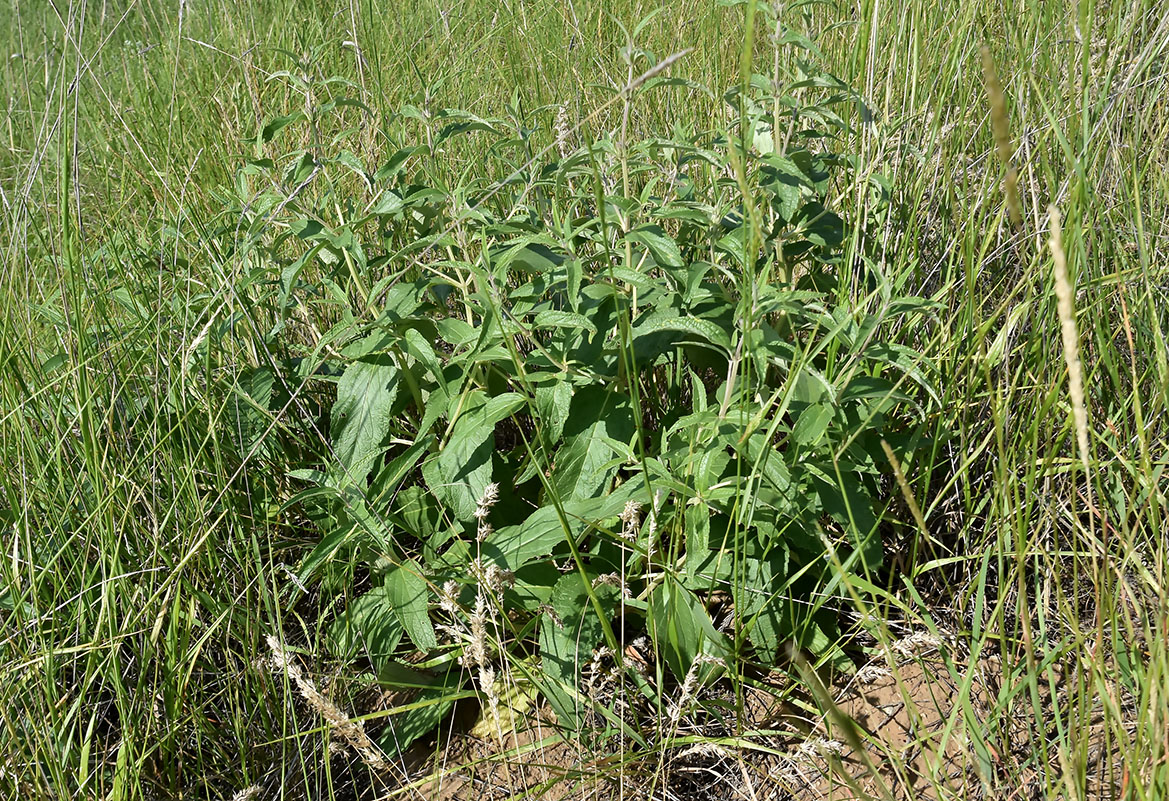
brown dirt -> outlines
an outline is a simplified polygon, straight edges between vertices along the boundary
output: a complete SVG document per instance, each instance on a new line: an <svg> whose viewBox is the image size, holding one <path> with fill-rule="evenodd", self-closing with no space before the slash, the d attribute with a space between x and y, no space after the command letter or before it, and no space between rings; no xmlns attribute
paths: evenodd
<svg viewBox="0 0 1169 801"><path fill-rule="evenodd" d="M1043 768L1031 745L1049 732L1050 720L1035 721L1030 702L1024 704L996 658L979 659L970 675L952 675L934 640L919 638L832 688L836 707L843 716L820 714L809 701L781 700L762 690L747 693L740 727L732 721L682 717L678 738L690 733L709 737L718 725L740 731L737 743L679 744L641 756L613 741L598 747L559 738L552 713L545 707L501 740L454 734L438 762L430 761L424 778L386 797L446 801L525 798L558 801L609 800L702 801L706 799L758 801L880 799L999 798L1020 801L1044 797ZM973 741L1019 743L1004 753L993 745L978 754ZM970 722L997 735L971 739L966 732ZM1064 691L1057 666L1047 672L1057 695ZM1099 778L1091 797L1104 797L1112 784ZM1099 755L1102 732L1086 733ZM855 738L840 729L842 721L855 732ZM954 706L959 698L970 699L961 709ZM1040 706L1048 708L1051 700L1043 696ZM950 664L968 664L957 657Z"/></svg>

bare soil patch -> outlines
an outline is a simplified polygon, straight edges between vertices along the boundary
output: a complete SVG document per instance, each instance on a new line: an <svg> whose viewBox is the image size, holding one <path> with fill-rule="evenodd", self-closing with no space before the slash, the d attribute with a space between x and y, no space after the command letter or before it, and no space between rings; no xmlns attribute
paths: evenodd
<svg viewBox="0 0 1169 801"><path fill-rule="evenodd" d="M978 659L968 669L969 661L945 658L939 649L951 647L926 636L905 639L886 657L835 683L831 689L838 714L819 711L809 700L754 689L745 695L742 713L711 715L711 708L726 709L727 697L706 699L705 710L682 716L672 737L659 739L652 750L642 753L615 738L599 746L562 736L549 709L543 707L516 724L502 739L456 732L416 775L418 780L391 793L390 797L434 800L527 798L560 801L660 799L664 801L742 800L755 801L879 799L1008 798L1012 801L1047 797L1052 789L1040 785L1044 765L1033 744L1048 733L1053 722L1045 711L1062 702L1064 681L1059 665L1049 666L1039 700L1040 715L996 657ZM1089 783L1090 797L1102 798L1117 790L1117 778L1098 775ZM1103 728L1089 725L1090 754L1102 755ZM777 691L791 681L776 674ZM1018 746L999 748L1004 740Z"/></svg>

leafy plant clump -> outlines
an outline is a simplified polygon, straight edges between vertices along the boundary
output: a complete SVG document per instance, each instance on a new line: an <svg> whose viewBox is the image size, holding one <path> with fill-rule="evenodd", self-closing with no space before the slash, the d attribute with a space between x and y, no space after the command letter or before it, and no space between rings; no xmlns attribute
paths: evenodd
<svg viewBox="0 0 1169 801"><path fill-rule="evenodd" d="M726 98L734 116L726 134L686 132L624 145L618 136L573 149L561 130L555 158L534 147L537 114L493 121L454 111L407 114L425 128L425 144L404 146L372 174L349 152L327 157L319 146L263 158L283 129L314 125L311 113L278 118L264 128L238 189L248 197L243 236L274 280L263 300L276 321L271 340L303 340L283 379L335 388L323 462L291 473L304 487L285 507L304 510L323 534L298 571L330 592L359 587L327 628L335 656L368 659L383 685L419 691L418 700L386 725L381 745L398 750L436 725L456 700L476 690L498 720L502 694L542 693L566 728L579 727L592 702L579 680L594 653L609 653L647 703L662 705L671 689L777 664L789 642L829 662L844 663L837 613L882 575L881 480L887 463L880 440L912 449L915 425L931 395L928 367L918 353L887 343L892 326L926 324L933 307L919 298L897 297L881 276L882 254L863 245L874 220L844 221L830 209L834 185L853 176L853 160L831 150L842 121L831 109L856 98L831 78L801 64L800 101L762 75ZM473 142L506 177L498 182L463 176L452 185L427 173L428 157ZM626 664L627 646L648 637L656 670L646 673ZM246 183L260 174L288 192L251 193ZM372 198L364 206L342 196L353 183ZM888 187L874 181L874 215ZM626 726L614 712L599 710L610 727ZM334 322L326 331L304 323L324 316Z"/></svg>

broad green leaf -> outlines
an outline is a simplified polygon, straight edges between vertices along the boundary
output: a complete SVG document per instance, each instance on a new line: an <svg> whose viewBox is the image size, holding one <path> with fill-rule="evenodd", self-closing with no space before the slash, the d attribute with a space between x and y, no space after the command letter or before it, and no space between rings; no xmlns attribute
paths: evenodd
<svg viewBox="0 0 1169 801"><path fill-rule="evenodd" d="M732 460L726 446L726 438L719 437L703 450L694 455L685 468L684 475L693 479L695 490L699 497L707 495L713 486L721 481L724 472Z"/></svg>
<svg viewBox="0 0 1169 801"><path fill-rule="evenodd" d="M554 249L556 242L544 234L534 234L519 237L492 251L490 256L492 273L499 282L508 281L508 273L514 263L521 271L534 274L554 274L566 257Z"/></svg>
<svg viewBox="0 0 1169 801"><path fill-rule="evenodd" d="M686 573L692 580L698 577L700 567L706 562L710 554L710 519L712 511L706 504L700 503L686 507L684 518L686 533Z"/></svg>
<svg viewBox="0 0 1169 801"><path fill-rule="evenodd" d="M419 461L431 445L432 437L424 437L380 468L371 481L368 496L373 503L384 501L395 495L408 475L413 471Z"/></svg>
<svg viewBox="0 0 1169 801"><path fill-rule="evenodd" d="M764 165L761 174L761 186L774 195L774 207L785 221L792 220L805 193L811 192L813 188L811 181L799 167L789 158L775 154L770 154L762 160Z"/></svg>
<svg viewBox="0 0 1169 801"><path fill-rule="evenodd" d="M441 518L441 510L431 493L424 487L415 485L406 488L396 495L394 502L394 509L397 516L405 526L406 533L419 540L427 541L438 531Z"/></svg>
<svg viewBox="0 0 1169 801"><path fill-rule="evenodd" d="M763 475L776 491L784 495L792 491L792 480L791 473L783 454L771 446L764 435L758 434L749 438L747 445L747 453L752 471L757 471Z"/></svg>
<svg viewBox="0 0 1169 801"><path fill-rule="evenodd" d="M376 665L392 657L401 639L403 628L395 613L385 585L379 585L349 603L345 610L329 627L328 636L335 654L342 658L349 657L356 653L366 656Z"/></svg>
<svg viewBox="0 0 1169 801"><path fill-rule="evenodd" d="M447 317L436 322L436 326L443 341L452 346L462 347L470 344L479 335L474 327L465 321L454 317Z"/></svg>
<svg viewBox="0 0 1169 801"><path fill-rule="evenodd" d="M567 290L566 288L568 302L573 312L580 312L580 292L582 277L582 271L579 259L574 256L570 256L566 260L564 264L566 272Z"/></svg>
<svg viewBox="0 0 1169 801"><path fill-rule="evenodd" d="M803 448L810 449L815 448L823 437L833 417L834 411L830 405L818 403L806 407L800 411L792 428L792 440Z"/></svg>
<svg viewBox="0 0 1169 801"><path fill-rule="evenodd" d="M499 130L486 122L474 120L468 120L466 121L454 122L447 125L442 128L435 140L436 144L440 144L451 137L462 134L479 131L491 133L497 135L502 135Z"/></svg>
<svg viewBox="0 0 1169 801"><path fill-rule="evenodd" d="M460 699L474 697L475 693L470 690L460 690L461 671L455 667L442 676L435 678L430 688L417 693L409 702L402 705L397 713L390 716L377 739L378 746L388 754L399 758L414 741L434 730ZM384 683L392 687L399 686L391 678ZM414 687L410 682L405 687Z"/></svg>
<svg viewBox="0 0 1169 801"><path fill-rule="evenodd" d="M415 329L410 328L403 335L405 350L427 369L435 383L437 392L445 396L442 401L444 406L449 405L449 399L459 394L459 382L453 382L448 386L443 370L443 366L429 341Z"/></svg>
<svg viewBox="0 0 1169 801"><path fill-rule="evenodd" d="M270 142L276 135L290 124L306 119L304 112L295 112L289 115L278 116L271 119L265 124L259 132L258 137L259 142L266 143Z"/></svg>
<svg viewBox="0 0 1169 801"><path fill-rule="evenodd" d="M839 398L842 404L848 401L864 400L877 401L868 407L875 412L886 412L891 410L899 403L905 403L919 408L917 402L910 396L899 390L890 382L885 379L863 375L852 378L840 393Z"/></svg>
<svg viewBox="0 0 1169 801"><path fill-rule="evenodd" d="M729 334L720 326L709 320L695 317L681 316L671 313L662 313L649 316L635 327L634 336L639 337L665 330L683 333L692 341L705 342L716 346L728 352L731 350L731 342Z"/></svg>
<svg viewBox="0 0 1169 801"><path fill-rule="evenodd" d="M456 519L466 522L472 520L477 503L492 478L492 455L494 448L494 431L497 423L524 405L523 397L515 393L504 393L459 416L444 447L437 457L424 464L423 473L431 490L450 510Z"/></svg>
<svg viewBox="0 0 1169 801"><path fill-rule="evenodd" d="M823 247L831 248L840 245L844 238L844 222L839 216L823 207L819 202L812 201L806 204L801 208L798 215L800 228L805 237L814 244Z"/></svg>
<svg viewBox="0 0 1169 801"><path fill-rule="evenodd" d="M374 173L373 180L377 182L388 180L398 175L401 171L410 157L420 152L424 153L428 149L424 144L400 149L381 167Z"/></svg>
<svg viewBox="0 0 1169 801"><path fill-rule="evenodd" d="M839 479L831 472L807 462L804 466L813 477L813 485L820 499L824 511L847 530L860 562L852 571L860 575L869 575L880 569L883 558L883 546L871 497L855 474L841 471Z"/></svg>
<svg viewBox="0 0 1169 801"><path fill-rule="evenodd" d="M791 378L794 383L792 394L792 400L804 403L817 403L825 398L832 399L835 394L835 390L821 372L809 364L803 364L800 368Z"/></svg>
<svg viewBox="0 0 1169 801"><path fill-rule="evenodd" d="M424 652L431 651L437 647L437 642L428 611L429 587L416 560L408 560L386 572L385 588L396 615L417 649Z"/></svg>
<svg viewBox="0 0 1169 801"><path fill-rule="evenodd" d="M730 653L730 646L725 636L716 630L708 614L695 595L671 576L667 576L651 592L649 602L652 636L658 652L663 655L670 669L679 680L684 679L700 654L726 660ZM698 669L700 682L714 673L714 665Z"/></svg>
<svg viewBox="0 0 1169 801"><path fill-rule="evenodd" d="M563 508L568 528L567 532L555 506L545 506L532 513L522 524L504 527L493 532L481 545L484 557L491 559L507 569L516 570L532 559L545 557L569 535L576 537L585 528L590 510L603 511L601 501L564 503Z"/></svg>
<svg viewBox="0 0 1169 801"><path fill-rule="evenodd" d="M576 691L585 665L591 658L593 652L604 640L604 630L585 584L585 580L577 571L561 577L552 592L551 605L560 621L545 613L540 622L541 663L546 677L546 695L561 722L575 729L579 729L582 700ZM620 595L618 588L607 585L598 585L593 591L605 614L611 616L616 608Z"/></svg>
<svg viewBox="0 0 1169 801"><path fill-rule="evenodd" d="M554 504L542 507L528 517L522 524L501 528L493 532L481 545L483 556L510 570L516 570L533 559L546 557L568 536L578 537L589 526L617 518L629 500L647 504L644 478L640 475L628 481L606 496L565 502L561 505L567 525L567 531Z"/></svg>
<svg viewBox="0 0 1169 801"><path fill-rule="evenodd" d="M626 239L644 246L650 253L658 265L664 267L680 267L684 264L682 256L677 243L658 225L643 225L629 232Z"/></svg>
<svg viewBox="0 0 1169 801"><path fill-rule="evenodd" d="M392 190L386 189L369 210L370 214L387 216L397 214L405 208L405 202L402 197Z"/></svg>
<svg viewBox="0 0 1169 801"><path fill-rule="evenodd" d="M350 525L336 525L318 541L311 552L305 556L297 572L306 580L317 568L331 560L336 553L352 545L357 538L354 531L354 527ZM332 500L336 498L336 492L331 488L321 488L316 492L327 493Z"/></svg>
<svg viewBox="0 0 1169 801"><path fill-rule="evenodd" d="M606 442L607 438L627 443L635 431L631 408L627 397L596 386L591 386L577 391L571 403L572 412L565 428L566 442L557 455L553 470L552 480L560 497L566 500L590 498L600 494L615 476L617 468L610 464L614 455L614 449Z"/></svg>
<svg viewBox="0 0 1169 801"><path fill-rule="evenodd" d="M374 457L380 454L380 445L392 425L392 408L397 390L398 368L392 364L361 360L351 363L337 384L337 399L332 409L330 430L333 449L349 480L359 487L364 487L368 475L374 466Z"/></svg>
<svg viewBox="0 0 1169 801"><path fill-rule="evenodd" d="M572 387L565 376L548 385L538 387L535 391L536 407L541 421L545 428L545 433L550 443L557 443L563 434L564 428L569 416L572 397Z"/></svg>
<svg viewBox="0 0 1169 801"><path fill-rule="evenodd" d="M547 310L537 314L533 322L537 328L559 328L582 329L586 330L593 334L597 333L597 329L589 319L580 314L570 312L551 310Z"/></svg>
<svg viewBox="0 0 1169 801"><path fill-rule="evenodd" d="M775 664L780 654L780 648L784 639L785 617L790 616L788 588L785 582L787 572L783 557L777 555L762 559L746 557L741 560L740 567L741 578L733 583L736 612L749 630L749 635L759 661L768 666Z"/></svg>
<svg viewBox="0 0 1169 801"><path fill-rule="evenodd" d="M871 346L864 351L865 358L877 364L893 365L921 387L937 405L941 402L934 387L927 374L935 372L932 364L928 358L910 348L894 343L884 343Z"/></svg>

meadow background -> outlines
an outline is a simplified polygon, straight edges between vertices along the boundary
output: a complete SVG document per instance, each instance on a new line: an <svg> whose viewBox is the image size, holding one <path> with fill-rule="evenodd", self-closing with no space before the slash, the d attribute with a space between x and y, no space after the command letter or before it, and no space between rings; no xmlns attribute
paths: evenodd
<svg viewBox="0 0 1169 801"><path fill-rule="evenodd" d="M344 108L307 136L375 165L428 135L427 115L444 108L525 120L533 149L556 147L558 114L580 144L623 130L630 141L728 125L723 91L740 84L748 7L699 2L411 2L1 2L0 269L0 796L36 798L224 798L259 784L265 797L347 797L367 791L328 755L321 721L263 661L269 633L299 631L302 658L343 687L346 666L326 663L321 620L334 601L326 591L292 605L289 576L320 535L282 507L295 491L288 474L320 445L276 417L258 444L232 435L239 368L259 364L262 346L247 326L249 264L213 235L235 223L241 168L270 120L302 110L337 77L366 108ZM871 217L873 176L881 176L893 209L879 230L892 285L941 304L929 334L903 328L897 335L936 365L939 400L922 429L929 446L904 465L905 492L890 480L886 530L902 551L932 542L935 556L906 563L880 594L889 644L917 631L943 641L961 705L969 706L968 670L990 654L1001 660L1003 682L989 714L965 717L982 778L931 791L945 797L1162 798L1169 792L1169 540L1166 535L1169 290L1169 13L1159 2L860 2L786 3L781 19L820 48L822 69L860 93L839 147L856 159L849 179L831 185L832 202L846 220ZM622 52L641 20L633 43L660 60L685 51L665 72L713 91L648 91L626 104L612 99L637 73ZM479 137L454 139L418 168L431 181L458 185L494 168ZM985 44L1002 86L1022 219L1010 222L981 47ZM1069 389L1068 348L1057 295L1048 206L1059 208L1083 390ZM778 46L759 15L751 52L756 70L791 71L799 54ZM307 316L305 330L332 323Z"/></svg>

